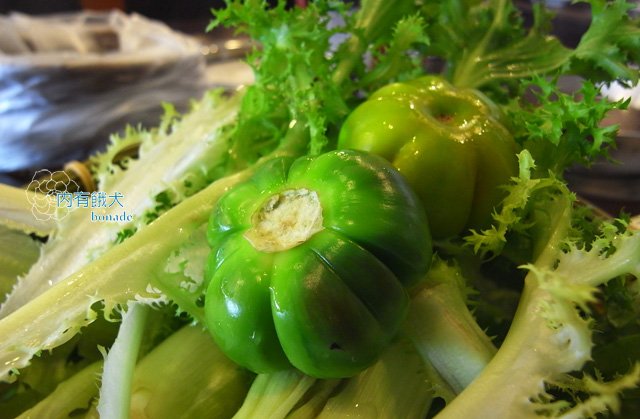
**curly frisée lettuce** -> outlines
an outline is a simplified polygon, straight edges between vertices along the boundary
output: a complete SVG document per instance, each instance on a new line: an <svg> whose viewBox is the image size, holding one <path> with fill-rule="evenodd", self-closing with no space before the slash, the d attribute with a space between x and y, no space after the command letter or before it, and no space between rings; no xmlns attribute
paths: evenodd
<svg viewBox="0 0 640 419"><path fill-rule="evenodd" d="M140 236L145 228L143 214L158 211L154 195L168 190L177 201L185 199L218 175L219 167L225 160L228 143L225 127L234 119L241 94L226 98L219 92L211 92L193 106L192 110L180 119L169 111L170 121L153 130L129 130L126 137L114 137L112 147L118 150L134 141L141 143L140 157L123 168L112 165L110 151L95 157L99 171L100 187L112 188L127 197L126 208L136 215L134 222L127 226L117 223L92 223L86 211L79 207L62 220L55 233L43 247L42 254L26 274L17 281L1 307L3 335L12 337L4 340L0 366L2 379L14 380L17 369L26 366L31 358L44 350L49 350L69 340L84 327L95 320L98 308L109 316L114 308L131 300L142 300L154 303L167 300L151 284L155 264L139 265L144 270L137 274L130 269L136 253L144 258L147 248L155 242L162 244L162 238L172 230L172 225L155 225L157 238L149 240L135 251L114 245L119 232L126 228L140 229ZM161 248L157 261L165 261L180 243L181 232L187 241L190 229L181 227L189 222L183 222L176 227L179 233L163 255ZM195 212L187 212L184 216L191 222L204 223L208 215L206 206L200 219ZM234 178L229 178L212 188L214 196L222 192Z"/></svg>
<svg viewBox="0 0 640 419"><path fill-rule="evenodd" d="M131 301L141 301L152 305L166 302L166 298L157 287L162 285L158 278L165 274L165 263L177 247L188 241L195 230L207 221L212 205L226 189L248 175L247 171L216 181L199 193L185 200L182 205L175 207L122 243L111 248L101 256L49 288L43 293L35 297L0 321L0 333L7 338L0 342L0 377L6 380L16 373L18 369L26 366L31 358L41 351L52 349L70 339L84 327L96 319L96 303L102 303L104 313L110 315L116 307Z"/></svg>
<svg viewBox="0 0 640 419"><path fill-rule="evenodd" d="M0 261L3 271L0 275L0 417L163 417L264 418L502 418L634 416L640 409L640 309L640 232L629 227L626 216L604 220L575 197L564 182L564 170L575 164L588 166L615 144L617 126L602 126L602 120L612 109L624 109L626 102L607 102L600 97L598 87L614 80L631 85L639 79L640 23L628 1L589 0L593 19L575 48L564 45L551 32L554 16L537 1L529 24L515 3L504 0L435 2L363 0L355 7L346 1L318 0L299 8L257 0L229 0L215 14L211 27L225 25L252 38L256 47L247 58L255 73L255 83L233 92L210 91L181 116L168 104L163 120L155 128L127 128L104 152L90 159L99 191L121 194L132 217L128 222L96 223L82 207L45 224L29 217L30 208L14 189L0 188ZM381 86L435 72L458 87L476 88L496 102L518 146L519 172L504 185L505 197L494 209L491 225L435 241L432 269L410 290L408 313L398 335L372 366L351 378L328 380L312 378L292 369L256 375L231 362L211 338L203 321L208 245L204 230L218 198L274 157L316 155L334 149L345 116ZM579 92L563 92L557 82L567 75L579 75L584 82ZM138 157L119 158L130 148L138 149ZM123 208L111 208L100 215L112 215Z"/></svg>
<svg viewBox="0 0 640 419"><path fill-rule="evenodd" d="M42 249L42 255L26 274L17 283L0 307L0 318L6 316L103 253L115 243L121 231L128 229L134 230L143 227L157 210L157 196L164 193L172 197L172 202L177 203L206 185L219 174L220 167L225 160L229 138L224 128L234 120L241 94L224 99L221 91L213 91L193 105L191 111L179 118L172 108L168 107L162 125L151 130L129 128L123 137L114 136L108 150L93 158L99 190L109 194L119 193L123 198L124 209L133 219L128 223L94 223L91 212L98 211L81 207L74 209L59 221L56 229ZM122 167L112 163L115 153L133 144L139 144L139 158L130 160ZM119 205L101 208L100 216L107 216L123 210Z"/></svg>
<svg viewBox="0 0 640 419"><path fill-rule="evenodd" d="M555 37L549 34L553 15L538 2L533 4L533 25L525 30L520 14L513 3L507 0L497 0L489 2L471 2L445 1L434 4L426 3L424 7L433 24L429 25L428 35L437 41L438 55L444 56L449 65L447 69L454 84L458 86L477 87L504 81L528 78L535 75L553 74L559 70L564 73L577 74L585 78L608 82L616 79L633 84L638 81L638 72L628 64L639 62L640 30L629 12L636 6L623 0L588 0L583 2L590 5L592 18L588 30L584 33L575 49L567 48Z"/></svg>
<svg viewBox="0 0 640 419"><path fill-rule="evenodd" d="M474 381L460 393L442 413L440 417L468 417L472 414L482 417L534 417L539 413L546 413L554 417L591 417L596 414L619 410L619 392L640 384L640 362L627 375L610 383L598 382L588 376L582 379L573 378L567 374L581 369L591 357L593 325L587 316L592 310L591 305L597 301L598 287L624 275L640 276L640 235L629 230L620 231L612 224L605 223L600 234L587 244L572 238L574 218L574 197L559 179L549 178L543 182L533 184L528 191L523 192L520 184L513 188L527 194L525 208L533 213L542 212L536 223L544 223L544 229L540 225L533 227L543 233L536 236L533 229L521 226L532 220L524 216L511 225L512 229L520 227L530 230L535 238L536 256L533 261L521 266L529 272L525 278L520 302L507 335L499 350ZM560 388L567 392L584 393L583 399L576 398L573 402L558 398L549 388ZM531 159L521 158L521 175L530 180ZM490 396L494 402L485 403Z"/></svg>

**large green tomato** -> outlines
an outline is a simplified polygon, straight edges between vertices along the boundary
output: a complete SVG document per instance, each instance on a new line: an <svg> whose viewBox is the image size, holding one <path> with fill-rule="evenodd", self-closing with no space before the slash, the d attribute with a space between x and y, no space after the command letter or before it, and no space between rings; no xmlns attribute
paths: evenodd
<svg viewBox="0 0 640 419"><path fill-rule="evenodd" d="M340 132L338 147L363 150L383 156L407 179L423 202L433 237L442 238L459 234L466 228L485 227L491 220L491 212L504 196L504 192L500 187L517 174L517 145L508 131L502 124L500 111L485 95L473 89L458 89L438 76L426 76L412 81L387 85L374 93L348 116Z"/></svg>
<svg viewBox="0 0 640 419"><path fill-rule="evenodd" d="M425 275L431 260L431 240L423 207L403 177L383 158L363 152L351 150L330 152L314 158L307 157L296 160L281 158L270 161L247 182L235 187L220 199L210 219L208 237L212 249L207 273L208 285L205 301L206 324L221 349L234 361L256 372L269 372L293 366L305 373L317 377L347 377L357 373L373 363L397 332L407 310L408 298L405 287Z"/></svg>

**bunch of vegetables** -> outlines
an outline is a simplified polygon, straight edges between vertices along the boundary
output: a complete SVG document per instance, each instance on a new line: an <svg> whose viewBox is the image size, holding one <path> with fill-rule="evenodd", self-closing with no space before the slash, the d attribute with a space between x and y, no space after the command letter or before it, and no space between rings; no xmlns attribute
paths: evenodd
<svg viewBox="0 0 640 419"><path fill-rule="evenodd" d="M575 198L562 178L567 167L590 164L615 144L616 127L600 124L609 111L625 108L627 102L610 102L597 95L602 83L637 84L640 59L640 25L626 1L589 0L592 22L575 47L564 46L550 33L553 13L534 3L529 24L512 2L447 0L440 2L362 0L359 5L323 0L292 8L256 0L229 1L210 24L231 26L251 37L257 46L247 58L255 73L255 83L232 92L212 90L181 116L170 105L156 128L129 128L91 162L100 191L120 193L134 217L130 223L93 223L82 207L52 222L35 219L23 191L0 187L1 260L0 353L0 417L273 418L351 417L382 418L491 418L634 416L640 409L640 233L632 229L625 213L608 219ZM567 76L579 77L583 86L576 92L562 92L558 83ZM140 150L136 159L116 160L122 150L134 146Z"/></svg>

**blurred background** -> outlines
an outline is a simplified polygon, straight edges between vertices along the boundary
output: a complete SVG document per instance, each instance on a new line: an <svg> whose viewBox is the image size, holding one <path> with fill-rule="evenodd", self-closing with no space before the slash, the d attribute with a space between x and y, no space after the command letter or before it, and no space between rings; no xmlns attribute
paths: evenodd
<svg viewBox="0 0 640 419"><path fill-rule="evenodd" d="M223 7L223 0L34 0L0 0L0 15L22 14L35 17L63 13L87 13L91 11L119 11L123 15L138 14L152 21L161 23L178 36L183 34L197 42L197 64L191 63L188 71L192 71L192 84L183 88L184 97L167 96L180 108L186 106L189 99L214 86L231 87L251 82L251 71L241 60L251 46L249 42L222 28L206 34L205 29L212 17L211 10ZM613 114L607 123L621 124L618 148L611 154L616 162L600 161L590 170L577 169L567 174L570 185L579 195L608 211L616 213L621 209L640 214L640 111L634 110ZM6 108L8 101L2 97L3 90L15 95L15 81L23 82L25 74L16 72L16 67L7 62L12 57L0 54L0 182L20 185L29 180L34 170L46 166L52 170L62 164L62 159L81 159L105 144L110 133L116 131L132 120L154 126L161 110L159 104L162 97L156 96L149 100L156 100L156 105L145 107L137 105L138 113L127 112L128 121L119 117L92 134L91 147L76 146L67 140L68 150L61 145L56 153L19 165L17 160L3 168L2 162L14 158L15 153L1 143L7 136L3 131L2 119L3 101ZM567 46L575 46L588 26L590 10L588 5L561 0L548 0L547 4L557 12L554 28L555 33ZM129 83L158 76L170 89L171 82L166 77L173 67L142 67L138 64L124 72L130 75ZM101 83L122 81L122 77L112 75L113 66L108 64L106 75L99 79ZM517 0L518 6L527 16L531 16L531 1ZM567 79L567 89L575 88L581 81ZM306 0L289 0L287 5L304 4ZM628 94L624 92L604 92L613 95ZM179 64L184 65L186 59L181 56ZM0 23L0 48L3 42ZM46 97L40 90L35 96ZM8 72L3 70L3 64L9 68ZM89 78L87 83L93 83L94 79ZM90 71L94 77L95 67ZM47 66L43 72L51 70ZM44 164L44 158L50 159Z"/></svg>
<svg viewBox="0 0 640 419"><path fill-rule="evenodd" d="M41 168L58 171L69 161L82 160L105 147L111 134L123 132L127 124L155 127L163 111L162 102L172 103L180 111L186 110L190 102L212 87L232 88L252 81L251 72L242 59L250 47L247 39L235 37L230 31L220 29L207 33L206 28L212 17L211 9L223 7L222 0L192 0L170 1L135 0L0 0L0 182L21 185L30 180L33 172Z"/></svg>
<svg viewBox="0 0 640 419"><path fill-rule="evenodd" d="M119 9L129 13L133 12L142 14L150 18L167 22L173 26L186 27L190 30L203 31L211 15L210 10L214 8L221 8L224 4L224 0L183 0L179 1L171 0L164 1L150 0L20 0L0 0L0 13L7 13L13 11L17 11L30 14L44 14L77 11L84 9L102 10ZM293 0L288 3L294 4Z"/></svg>
<svg viewBox="0 0 640 419"><path fill-rule="evenodd" d="M216 0L195 0L173 1L139 0L58 0L54 1L48 0L0 0L0 12L5 13L12 11L18 11L31 14L41 14L56 13L90 8L103 10L117 8L124 11L141 13L153 18L164 20L199 19L208 14L210 9L221 6L224 1Z"/></svg>

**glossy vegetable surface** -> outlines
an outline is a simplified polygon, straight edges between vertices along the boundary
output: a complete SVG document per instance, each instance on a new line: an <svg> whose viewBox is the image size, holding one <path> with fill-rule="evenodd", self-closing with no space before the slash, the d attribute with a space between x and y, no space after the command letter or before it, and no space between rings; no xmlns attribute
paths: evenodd
<svg viewBox="0 0 640 419"><path fill-rule="evenodd" d="M414 282L426 272L431 258L430 234L421 204L402 176L382 158L361 151L334 151L319 156L298 159L278 158L269 162L248 181L230 190L219 202L209 223L208 238L212 248L208 268L209 283L205 301L206 324L219 345L232 360L256 372L269 372L293 366L310 375L318 377L343 377L355 374L374 362L396 333L407 309L408 298L404 285Z"/></svg>
<svg viewBox="0 0 640 419"><path fill-rule="evenodd" d="M466 227L483 227L489 222L492 209L505 194L498 188L517 173L516 145L509 132L501 123L499 110L484 94L472 89L459 89L437 76L426 76L407 82L390 84L374 92L369 99L354 110L345 122L340 132L339 147L365 150L385 157L407 178L425 206L433 235L438 238L458 234Z"/></svg>

